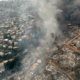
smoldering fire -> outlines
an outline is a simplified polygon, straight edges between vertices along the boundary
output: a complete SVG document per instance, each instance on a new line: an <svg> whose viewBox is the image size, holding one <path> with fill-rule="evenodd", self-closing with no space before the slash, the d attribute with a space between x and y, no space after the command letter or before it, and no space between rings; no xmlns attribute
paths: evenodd
<svg viewBox="0 0 80 80"><path fill-rule="evenodd" d="M23 3L24 0L19 0L15 1L17 2L17 6L20 7L18 11L17 10L17 14L19 17L19 22L23 24L23 22L26 22L26 24L21 26L25 26L25 31L23 36L20 35L21 39L18 39L20 45L22 45L25 49L23 53L27 54L24 56L27 57L29 52L31 56L28 56L30 57L25 59L27 59L26 64L29 64L26 67L27 67L25 74L26 75L25 80L26 80L26 76L28 79L29 80L30 78L33 74L33 73L37 74L37 70L34 68L37 67L39 65L41 65L40 69L41 68L45 65L44 58L45 58L45 54L47 54L52 46L54 47L53 43L54 43L56 37L59 37L59 39L63 36L64 36L63 32L60 30L64 30L65 26L67 29L67 25L72 25L75 21L75 24L80 25L80 14L79 16L80 10L80 4L79 6L80 1L78 0L25 0L25 3L24 1ZM23 65L22 69L22 71L24 67L25 69L25 67L23 64L22 67ZM15 4L13 0L13 5L15 5ZM24 60L23 58L22 63ZM20 2L18 1L22 1ZM42 63L44 64L41 64Z"/></svg>

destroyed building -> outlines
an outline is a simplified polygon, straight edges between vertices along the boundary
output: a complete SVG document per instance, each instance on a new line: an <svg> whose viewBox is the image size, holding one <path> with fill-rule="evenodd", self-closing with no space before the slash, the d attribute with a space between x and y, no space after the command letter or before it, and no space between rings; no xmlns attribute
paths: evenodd
<svg viewBox="0 0 80 80"><path fill-rule="evenodd" d="M59 2L61 3L58 2L58 6L63 12L57 15L58 17L58 22L60 27L62 31L62 34L57 37L52 33L50 33L50 35L46 32L49 27L53 26L55 26L48 23L50 22L45 22L49 20L50 17L52 24L52 19L56 24L56 20L53 19L53 16L46 18L46 17L45 18L46 12L44 16L40 17L40 15L38 11L32 6L36 4L36 2L30 4L32 0L8 0L4 1L0 1L0 80L80 80L80 26L79 17L77 20L78 13L79 15L79 6L77 2L79 1L77 0L75 3L72 2L76 0L60 0L63 3ZM49 46L47 46L51 43L48 42L48 38L49 40L51 35L53 43ZM54 5L52 0L47 0L47 1L50 5ZM49 25L47 29L44 27L45 23L48 24L45 26ZM50 8L48 9L52 10L53 9L57 7L52 7L52 9ZM44 14L45 8L43 7L44 12L40 14ZM47 14L49 17L52 13L49 12L49 15ZM51 28L49 32L52 31L53 28ZM49 36L45 39L45 35ZM49 1L52 1L52 3L49 3ZM48 5L45 4L46 7L48 7ZM55 9L53 13L55 13L56 13ZM77 13L77 14L73 11L75 11L75 9ZM38 5L36 8L37 8L40 6ZM78 6L75 7L75 5L78 5ZM68 10L70 11L72 12L68 12ZM65 29L63 28L61 27L65 27ZM69 14L74 13L71 15ZM76 9L78 8L78 10L76 10ZM44 17L44 21L43 19Z"/></svg>

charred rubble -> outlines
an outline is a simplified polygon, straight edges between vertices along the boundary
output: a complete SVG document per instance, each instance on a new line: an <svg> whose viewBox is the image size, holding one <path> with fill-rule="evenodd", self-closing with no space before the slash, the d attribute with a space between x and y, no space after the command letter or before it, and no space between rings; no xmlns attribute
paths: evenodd
<svg viewBox="0 0 80 80"><path fill-rule="evenodd" d="M35 22L35 16L29 14L27 18L26 15L24 20L23 20L16 14L18 9L20 6L21 2L16 2L18 3L14 4L12 6L12 1L10 6L9 4L11 3L4 2L0 3L0 6L4 6L3 7L0 7L0 12L1 10L0 17L0 54L0 79L3 80L79 80L80 78L80 25L79 18L77 21L73 21L73 17L69 15L62 18L65 18L61 20L61 17L58 17L58 21L60 22L60 25L62 25L66 24L66 29L61 28L64 35L64 38L56 37L54 42L50 48L46 48L48 49L43 53L45 53L45 57L43 59L42 56L38 55L38 53L32 53L28 52L29 49L30 51L32 47L37 48L38 50L42 48L37 46L41 43L39 43L39 39L38 36L46 35L41 33L39 28L34 24ZM33 64L29 64L33 61L34 58L31 59L31 56L34 56L32 55L37 56L38 60ZM63 11L62 15L63 14L64 16L66 12L69 14L66 8L69 8L65 6L64 9L62 6L61 8ZM31 33L24 35L27 29L28 32L29 30L36 33ZM64 4L71 6L70 5L72 1L69 3L69 0L65 0L68 1ZM10 10L13 11L9 13L9 16L7 12L9 12L8 8L10 8L11 5L11 8ZM51 33L50 37L54 38L54 34L52 33ZM33 37L32 36L36 34L40 34ZM5 17L2 15L7 14ZM26 2L23 0L24 4ZM5 12L5 7L7 8ZM17 9L16 6L15 6L17 4ZM30 25L33 24L34 26ZM27 74L25 73L30 72ZM27 67L28 65L29 67L29 68ZM25 20L28 19L27 21ZM26 26L27 24L27 28ZM33 42L33 46L32 44ZM45 61L45 65L44 63ZM4 7L4 10L3 8ZM70 17L72 18L69 18ZM10 70L7 70L8 69ZM27 76L28 75L30 76Z"/></svg>

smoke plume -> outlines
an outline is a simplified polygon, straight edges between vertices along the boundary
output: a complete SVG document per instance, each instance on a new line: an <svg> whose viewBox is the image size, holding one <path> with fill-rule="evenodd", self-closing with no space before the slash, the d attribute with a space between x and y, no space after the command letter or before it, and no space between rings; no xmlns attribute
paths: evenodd
<svg viewBox="0 0 80 80"><path fill-rule="evenodd" d="M44 60L45 56L52 46L54 47L53 42L54 44L55 38L56 37L61 37L63 35L61 30L63 30L67 28L67 24L72 23L70 24L80 25L80 14L79 16L80 12L80 1L78 0L18 0L14 1L14 0L13 1L11 4L15 11L17 5L18 8L17 15L15 15L19 17L19 21L22 25L19 26L22 27L24 26L25 28L24 36L20 36L20 38L23 40L18 43L24 47L22 48L26 48L23 53L22 55L24 59L23 58L22 62L25 61L26 65L27 66L22 65L22 69L25 73L25 80L29 80L34 74L35 73L36 75L45 64ZM14 16L10 14L12 14L13 13L9 14L11 15L10 17ZM23 54L26 54L24 58ZM25 57L29 59L25 60ZM26 22L25 26L24 23L24 22ZM39 69L37 68L39 65Z"/></svg>
<svg viewBox="0 0 80 80"><path fill-rule="evenodd" d="M27 21L27 25L24 26L27 28L27 29L24 34L25 35L27 36L27 39L23 38L23 39L20 43L22 46L27 48L23 53L23 54L26 53L26 56L24 57L29 57L27 61L26 62L27 65L25 71L25 80L27 80L31 79L32 76L37 75L38 72L41 71L42 68L45 64L44 59L47 52L51 47L52 45L53 47L55 46L51 44L54 42L56 36L59 37L57 36L62 36L62 34L61 30L63 30L67 28L67 24L70 23L72 24L76 24L76 20L78 25L79 25L80 17L79 12L80 14L80 7L79 5L80 1L78 0L29 0L25 0L28 2L22 2L21 0L20 11L19 9L18 14L20 17L20 22ZM25 67L23 64L22 71ZM31 56L29 56L30 54ZM39 69L38 67L39 65Z"/></svg>
<svg viewBox="0 0 80 80"><path fill-rule="evenodd" d="M62 12L62 13L57 15L59 24L60 24L60 28L64 29L65 28L66 29L67 28L67 24L71 23L72 25L76 25L80 26L80 21L79 23L80 19L80 14L79 16L80 12L80 4L79 6L80 1L78 0L62 0L60 4L57 5L60 10L61 8ZM62 26L62 27L61 28L61 26Z"/></svg>
<svg viewBox="0 0 80 80"><path fill-rule="evenodd" d="M18 11L18 15L20 15L21 21L20 19L21 23L26 17L26 20L28 24L27 23L26 28L31 27L30 29L26 30L24 35L28 35L29 37L27 39L23 39L21 43L22 45L27 47L27 49L25 49L24 53L28 52L30 56L31 53L32 56L28 59L27 63L26 61L27 67L26 65L27 69L25 75L25 80L28 79L30 79L30 77L33 76L34 73L37 74L37 68L35 69L36 68L32 69L32 66L33 68L36 64L36 67L40 65L42 65L40 68L39 66L39 71L42 67L43 66L44 66L45 62L44 64L44 59L46 54L45 54L48 50L49 52L50 47L51 47L53 42L54 42L56 35L57 37L61 35L61 31L59 29L59 25L57 19L57 14L62 12L62 10L58 9L56 5L57 5L57 1L56 0L52 1L40 0L32 0L28 1L29 2L22 4L24 5L21 5L19 13ZM28 54L25 56L28 57ZM29 75L31 74L31 76ZM31 34L33 35L30 35ZM39 62L41 63L38 63Z"/></svg>
<svg viewBox="0 0 80 80"><path fill-rule="evenodd" d="M67 24L71 23L72 25L76 24L74 25L80 25L79 23L80 19L80 4L79 6L80 1L78 0L58 0L60 1L56 0L46 0L48 1L44 0L30 0L29 3L30 4L28 8L30 8L27 10L32 9L32 13L30 14L34 14L34 20L32 24L30 25L33 26L32 32L33 30L33 35L37 37L33 37L32 39L34 39L30 42L27 43L31 43L32 42L33 47L32 47L30 52L33 53L34 53L34 55L30 57L31 63L28 65L34 65L37 60L40 59L42 61L44 59L46 51L46 47L48 50L54 41L54 39L55 37L60 35L61 37L62 35L62 34L60 30L63 30L67 28ZM26 74L28 78L28 73L30 73L31 69L32 68L28 67L28 72ZM24 33L28 35L30 32L31 34L31 30L27 31ZM33 43L39 44L33 49L33 48L35 44L33 46ZM33 70L33 73L37 73L36 70ZM35 31L39 34L34 34L35 32ZM38 53L38 56L36 56L36 53ZM37 46L38 48L40 50L37 50ZM30 39L29 42L31 39L30 37ZM37 62L36 64L38 65Z"/></svg>

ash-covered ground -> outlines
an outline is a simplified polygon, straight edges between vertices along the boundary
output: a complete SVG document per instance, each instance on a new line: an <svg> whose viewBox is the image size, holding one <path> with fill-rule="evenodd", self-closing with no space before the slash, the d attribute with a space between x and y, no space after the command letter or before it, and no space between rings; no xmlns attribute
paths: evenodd
<svg viewBox="0 0 80 80"><path fill-rule="evenodd" d="M80 20L79 16L80 4L79 6L80 1L78 0L33 0L9 0L3 1L1 0L0 3L0 80L79 80L80 78L80 24L79 20Z"/></svg>

